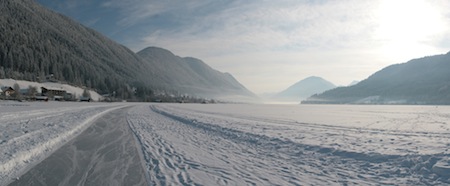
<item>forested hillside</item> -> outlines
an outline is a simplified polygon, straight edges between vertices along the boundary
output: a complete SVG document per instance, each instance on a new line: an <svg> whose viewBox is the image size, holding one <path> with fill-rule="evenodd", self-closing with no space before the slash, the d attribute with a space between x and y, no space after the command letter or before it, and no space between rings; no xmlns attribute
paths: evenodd
<svg viewBox="0 0 450 186"><path fill-rule="evenodd" d="M228 94L254 97L251 92L237 82L231 75L227 75L214 70L202 62L202 72L197 73L192 64L192 60L181 58L164 49L152 50L145 55L140 56L127 48L107 38L99 33L76 22L62 15L49 10L31 0L1 0L0 5L0 79L9 78L20 80L42 81L50 77L54 81L59 81L78 86L85 86L95 90L102 94L109 94L122 99L147 98L156 92L168 94L199 96L210 98L215 98Z"/></svg>
<svg viewBox="0 0 450 186"><path fill-rule="evenodd" d="M216 91L223 92L221 93L238 94L243 93L254 97L254 94L248 90L234 78L231 74L227 73L223 73L216 70L210 67L203 62L199 59L188 57L182 58L186 64L187 63L190 68L203 79L206 80L207 87L214 87L218 85L226 85L224 86L219 86Z"/></svg>
<svg viewBox="0 0 450 186"><path fill-rule="evenodd" d="M450 53L443 55L430 56L412 60L406 63L393 65L387 67L375 73L371 76L355 85L348 87L340 87L311 97L302 103L353 103L362 104L366 103L375 104L450 104Z"/></svg>
<svg viewBox="0 0 450 186"><path fill-rule="evenodd" d="M115 91L119 94L127 94L126 85L135 79L139 79L140 70L148 68L132 51L112 41L98 33L63 16L50 11L44 8L30 0L6 0L0 2L0 41L0 78L10 78L37 81L48 75L53 74L54 79L71 83L79 86L83 85L88 87L97 89L103 93Z"/></svg>
<svg viewBox="0 0 450 186"><path fill-rule="evenodd" d="M158 89L171 90L204 96L213 95L221 96L230 95L243 95L252 97L256 96L249 91L232 77L229 73L223 73L213 69L200 60L195 58L189 57L182 58L165 49L154 47L148 47L136 53L143 58L147 63L149 65L153 67L147 74L147 77L155 80L154 84Z"/></svg>

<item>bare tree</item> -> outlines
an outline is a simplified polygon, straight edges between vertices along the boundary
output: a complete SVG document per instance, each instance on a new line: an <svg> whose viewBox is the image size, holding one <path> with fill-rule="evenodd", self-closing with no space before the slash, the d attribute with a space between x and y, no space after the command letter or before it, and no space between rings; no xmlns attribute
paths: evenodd
<svg viewBox="0 0 450 186"><path fill-rule="evenodd" d="M37 93L37 87L33 86L30 85L28 88L28 93L27 91L28 95L29 96L35 96Z"/></svg>

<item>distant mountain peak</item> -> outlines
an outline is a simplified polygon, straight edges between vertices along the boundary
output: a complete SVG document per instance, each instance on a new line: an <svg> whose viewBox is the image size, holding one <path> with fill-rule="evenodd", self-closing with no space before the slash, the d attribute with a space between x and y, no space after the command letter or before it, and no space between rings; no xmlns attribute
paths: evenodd
<svg viewBox="0 0 450 186"><path fill-rule="evenodd" d="M305 80L315 79L324 80L322 77L315 76L310 76L304 79Z"/></svg>
<svg viewBox="0 0 450 186"><path fill-rule="evenodd" d="M283 91L279 93L272 97L276 100L285 101L300 101L314 94L321 93L324 91L337 87L334 84L320 77L316 76L311 76L299 81L293 85L292 85Z"/></svg>
<svg viewBox="0 0 450 186"><path fill-rule="evenodd" d="M352 82L348 84L348 86L352 86L357 84L361 81L353 80Z"/></svg>
<svg viewBox="0 0 450 186"><path fill-rule="evenodd" d="M450 104L450 52L444 55L429 56L410 60L405 63L390 65L376 72L364 80L353 86L345 87L340 87L308 98L304 103L334 103L374 104Z"/></svg>
<svg viewBox="0 0 450 186"><path fill-rule="evenodd" d="M148 47L147 47L136 53L141 56L150 55L151 55L155 53L158 53L158 55L170 56L174 56L176 55L169 50L163 48L152 46Z"/></svg>
<svg viewBox="0 0 450 186"><path fill-rule="evenodd" d="M169 50L164 48L154 46L150 46L148 47L147 47L141 50L140 52L149 51L158 51L162 52L161 51L173 53Z"/></svg>

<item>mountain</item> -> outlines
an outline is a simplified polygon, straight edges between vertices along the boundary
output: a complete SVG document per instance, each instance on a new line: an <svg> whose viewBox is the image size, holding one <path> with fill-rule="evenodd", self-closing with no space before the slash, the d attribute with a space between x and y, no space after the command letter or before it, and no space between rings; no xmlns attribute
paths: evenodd
<svg viewBox="0 0 450 186"><path fill-rule="evenodd" d="M406 63L391 65L375 73L366 79L353 86L347 87L340 87L309 98L302 103L353 103L360 104L364 103L375 104L450 104L450 52L446 54L431 56L411 60Z"/></svg>
<svg viewBox="0 0 450 186"><path fill-rule="evenodd" d="M85 86L97 89L102 93L109 93L115 90L119 96L127 97L127 90L133 81L143 79L143 72L150 67L133 52L127 48L114 42L95 31L84 26L62 15L49 10L30 0L2 0L0 4L0 10L2 14L0 18L0 60L0 78L9 78L36 81L41 81L51 75L54 79L80 86Z"/></svg>
<svg viewBox="0 0 450 186"><path fill-rule="evenodd" d="M32 81L43 81L50 77L55 81L65 82L77 86L86 86L96 90L101 94L110 93L124 99L130 99L137 96L144 97L157 91L168 93L187 94L212 98L222 97L227 94L249 97L255 96L234 79L231 75L218 72L199 60L192 58L183 58L173 55L170 51L153 47L145 49L137 54L125 47L113 41L99 33L74 21L63 15L54 12L45 8L31 0L2 0L0 4L0 62L0 79L11 78Z"/></svg>
<svg viewBox="0 0 450 186"><path fill-rule="evenodd" d="M242 96L255 97L255 95L248 90L242 85L229 73L223 73L213 69L199 59L188 57L183 58L175 55L168 50L156 47L148 47L136 53L149 64L149 65L153 67L151 71L147 73L148 77L157 81L153 83L159 88L167 90L175 90L181 92L203 96L207 96L214 95L215 97L232 96Z"/></svg>
<svg viewBox="0 0 450 186"><path fill-rule="evenodd" d="M335 85L328 81L320 77L312 76L311 76L300 81L289 87L285 90L277 94L273 97L273 99L285 101L300 101L309 97L312 95L326 91L336 87Z"/></svg>
<svg viewBox="0 0 450 186"><path fill-rule="evenodd" d="M360 81L355 80L353 81L348 85L346 86L352 86L358 84Z"/></svg>

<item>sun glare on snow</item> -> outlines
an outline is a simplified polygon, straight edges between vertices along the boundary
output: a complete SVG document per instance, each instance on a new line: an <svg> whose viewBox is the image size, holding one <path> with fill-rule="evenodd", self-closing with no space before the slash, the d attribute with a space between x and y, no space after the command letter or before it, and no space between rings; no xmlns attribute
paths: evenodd
<svg viewBox="0 0 450 186"><path fill-rule="evenodd" d="M437 7L430 3L430 1L420 0L386 0L381 3L378 10L378 24L379 26L376 32L376 38L382 43L382 52L388 57L393 58L396 60L401 60L408 59L413 53L415 56L426 55L436 53L437 49L433 45L433 40L444 32L445 28L445 24Z"/></svg>

